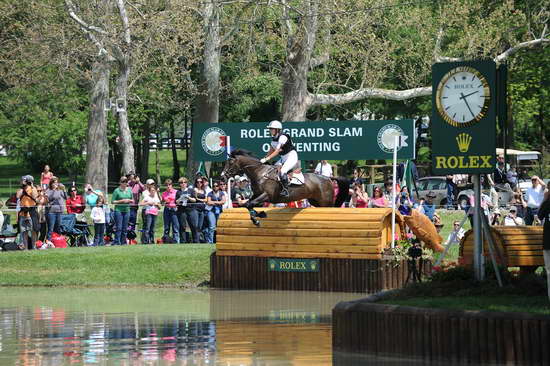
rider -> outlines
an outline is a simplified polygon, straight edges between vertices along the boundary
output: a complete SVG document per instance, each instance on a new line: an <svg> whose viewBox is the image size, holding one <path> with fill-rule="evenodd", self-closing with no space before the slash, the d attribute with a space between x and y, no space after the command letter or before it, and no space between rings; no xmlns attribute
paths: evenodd
<svg viewBox="0 0 550 366"><path fill-rule="evenodd" d="M292 176L292 173L298 163L298 155L293 145L290 135L286 133L282 133L282 122L273 119L268 126L272 139L269 151L266 157L261 159L262 164L279 155L282 155L275 165L279 167L279 176L283 185L283 189L280 195L288 196L288 189L289 180Z"/></svg>

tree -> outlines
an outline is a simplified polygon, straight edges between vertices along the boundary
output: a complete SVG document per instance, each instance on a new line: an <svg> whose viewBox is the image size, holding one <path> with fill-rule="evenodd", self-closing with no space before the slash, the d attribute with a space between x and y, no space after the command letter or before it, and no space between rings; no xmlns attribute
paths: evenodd
<svg viewBox="0 0 550 366"><path fill-rule="evenodd" d="M286 40L286 56L282 71L283 97L282 112L283 120L305 120L307 111L320 106L345 104L370 98L405 100L431 94L431 87L427 85L431 63L436 62L489 57L500 63L505 61L520 50L538 46L548 43L547 28L538 23L546 14L538 8L527 14L516 8L511 0L499 3L455 0L442 3L388 3L384 1L331 2L327 3L316 0L303 0L298 4L280 0ZM311 76L314 68L322 65L326 67L322 85L316 86ZM406 88L399 90L385 88L387 84L396 84ZM321 29L327 35L319 46L318 37ZM399 77L392 80L391 75L396 71L400 72ZM338 77L345 74L345 80Z"/></svg>

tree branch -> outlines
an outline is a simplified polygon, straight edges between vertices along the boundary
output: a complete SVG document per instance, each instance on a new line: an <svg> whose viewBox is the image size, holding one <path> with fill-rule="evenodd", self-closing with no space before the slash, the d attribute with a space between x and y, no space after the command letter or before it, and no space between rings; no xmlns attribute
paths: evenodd
<svg viewBox="0 0 550 366"><path fill-rule="evenodd" d="M318 57L311 58L310 63L310 69L320 66L324 64L330 60L330 54L327 52L323 54L318 56Z"/></svg>
<svg viewBox="0 0 550 366"><path fill-rule="evenodd" d="M247 9L251 7L251 5L255 4L257 2L254 0L249 0L240 11L237 15L234 20L235 25L223 36L220 42L220 46L226 44L226 42L230 41L233 36L238 29L240 28L239 25L240 20L242 16Z"/></svg>
<svg viewBox="0 0 550 366"><path fill-rule="evenodd" d="M393 90L374 88L365 88L342 94L310 94L311 98L311 107L322 105L333 105L344 104L369 98L376 98L400 101L422 96L427 96L432 94L432 87L420 87L411 89L398 91L399 90Z"/></svg>
<svg viewBox="0 0 550 366"><path fill-rule="evenodd" d="M516 53L521 49L534 47L542 45L546 43L550 43L550 38L540 38L520 43L510 48L496 57L495 57L494 61L497 63L501 63L507 60L511 56Z"/></svg>
<svg viewBox="0 0 550 366"><path fill-rule="evenodd" d="M128 17L124 3L124 0L117 0L117 6L119 10L120 17L123 25L124 36L124 40L127 46L131 45L131 39L129 22Z"/></svg>
<svg viewBox="0 0 550 366"><path fill-rule="evenodd" d="M109 34L98 27L91 26L86 23L81 19L80 19L76 13L74 5L71 0L65 0L66 7L70 17L76 22L89 40L98 48L100 56L104 55L108 55L108 52L104 45L102 44L92 32L92 31L97 32L104 35Z"/></svg>

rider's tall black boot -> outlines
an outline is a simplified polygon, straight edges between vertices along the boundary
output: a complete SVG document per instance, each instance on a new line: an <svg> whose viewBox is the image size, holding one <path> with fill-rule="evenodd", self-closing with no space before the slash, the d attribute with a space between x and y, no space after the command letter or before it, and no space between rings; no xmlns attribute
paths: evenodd
<svg viewBox="0 0 550 366"><path fill-rule="evenodd" d="M289 196L288 186L289 184L288 174L279 173L279 176L282 187L281 190L280 195L285 198Z"/></svg>

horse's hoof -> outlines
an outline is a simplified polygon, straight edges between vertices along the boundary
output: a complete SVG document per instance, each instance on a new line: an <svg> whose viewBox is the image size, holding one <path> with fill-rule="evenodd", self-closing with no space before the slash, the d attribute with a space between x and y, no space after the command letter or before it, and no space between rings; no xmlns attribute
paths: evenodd
<svg viewBox="0 0 550 366"><path fill-rule="evenodd" d="M266 218L267 216L267 215L264 211L260 211L262 212L257 213L257 217L262 218Z"/></svg>
<svg viewBox="0 0 550 366"><path fill-rule="evenodd" d="M258 227L260 226L260 221L258 220L253 220L253 224Z"/></svg>

